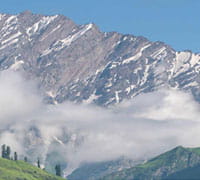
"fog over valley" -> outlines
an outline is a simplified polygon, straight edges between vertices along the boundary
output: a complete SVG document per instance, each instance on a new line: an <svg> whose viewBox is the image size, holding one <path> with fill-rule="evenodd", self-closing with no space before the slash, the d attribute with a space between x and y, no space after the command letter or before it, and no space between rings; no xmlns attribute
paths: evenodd
<svg viewBox="0 0 200 180"><path fill-rule="evenodd" d="M8 144L22 155L26 155L34 161L39 155L44 165L49 158L48 154L54 152L58 152L65 162L67 162L66 171L67 174L84 162L100 162L114 160L123 157L135 160L146 160L166 151L179 145L190 147L199 146L198 138L194 138L200 136L199 104L193 98L193 96L187 93L172 89L163 89L150 93L142 94L131 100L124 101L117 105L108 107L108 109L89 104L77 104L69 102L56 105L51 105L44 103L42 97L37 89L37 83L26 79L18 72L8 70L0 72L0 124L1 122L0 144Z"/></svg>

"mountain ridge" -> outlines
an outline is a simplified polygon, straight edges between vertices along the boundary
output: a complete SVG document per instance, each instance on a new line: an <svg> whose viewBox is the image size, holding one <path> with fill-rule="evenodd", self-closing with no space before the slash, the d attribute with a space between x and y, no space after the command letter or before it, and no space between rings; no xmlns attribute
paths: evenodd
<svg viewBox="0 0 200 180"><path fill-rule="evenodd" d="M200 55L192 53L191 51L177 52L174 49L162 42L152 42L141 36L125 35L115 32L101 32L95 24L77 25L67 17L60 15L45 16L31 13L30 11L26 11L16 15L1 14L0 19L0 35L2 36L0 40L0 70L10 69L20 71L24 73L26 77L37 80L46 102L55 104L69 101L87 103L94 103L101 106L108 106L116 104L126 99L130 99L141 93L150 92L165 86L179 89L191 92L198 102L200 99L200 89L198 76ZM192 80L189 83L188 79Z"/></svg>

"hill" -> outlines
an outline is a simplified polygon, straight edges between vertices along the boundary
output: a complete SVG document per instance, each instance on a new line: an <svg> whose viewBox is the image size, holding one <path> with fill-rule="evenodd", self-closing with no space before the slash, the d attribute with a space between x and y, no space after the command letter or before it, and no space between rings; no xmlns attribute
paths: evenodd
<svg viewBox="0 0 200 180"><path fill-rule="evenodd" d="M145 163L132 168L113 173L101 179L106 180L150 180L171 179L182 179L182 177L186 177L195 179L199 178L198 173L199 175L198 169L199 171L200 157L200 148L185 148L180 146L159 156L154 158L149 161Z"/></svg>
<svg viewBox="0 0 200 180"><path fill-rule="evenodd" d="M13 161L1 158L0 159L0 180L64 180L64 179L50 174L43 170L31 165L31 164L21 161Z"/></svg>

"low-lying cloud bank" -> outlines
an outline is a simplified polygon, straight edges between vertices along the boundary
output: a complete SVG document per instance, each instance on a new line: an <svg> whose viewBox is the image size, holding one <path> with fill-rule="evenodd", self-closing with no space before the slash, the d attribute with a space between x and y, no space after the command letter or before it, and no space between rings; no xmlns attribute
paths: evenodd
<svg viewBox="0 0 200 180"><path fill-rule="evenodd" d="M5 71L0 73L0 144L7 144L20 153L25 154L34 149L35 156L41 156L45 162L46 156L54 148L59 151L68 164L68 169L76 167L83 162L94 162L112 160L124 156L133 159L146 159L180 145L193 147L194 146L200 146L198 137L200 136L200 115L199 111L200 105L194 101L192 95L176 90L160 90L156 92L140 95L133 100L124 102L115 107L109 109L105 109L90 105L77 105L70 103L59 104L55 106L43 104L41 98L38 94L36 84L28 82L19 74L15 72Z"/></svg>

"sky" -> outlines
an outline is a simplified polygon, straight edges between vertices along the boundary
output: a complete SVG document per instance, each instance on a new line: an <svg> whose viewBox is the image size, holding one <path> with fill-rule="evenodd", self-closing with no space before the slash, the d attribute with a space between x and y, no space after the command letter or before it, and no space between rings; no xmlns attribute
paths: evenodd
<svg viewBox="0 0 200 180"><path fill-rule="evenodd" d="M153 41L163 41L170 45L177 50L191 50L195 52L200 52L200 48L199 44L200 40L199 32L200 26L199 14L200 2L199 0L28 0L1 0L0 12L9 13L18 13L26 10L30 10L34 13L40 13L49 15L54 14L62 14L70 18L78 24L85 24L91 22L95 23L103 31L109 32L110 31L116 31L125 34L132 34L137 36L142 35Z"/></svg>

